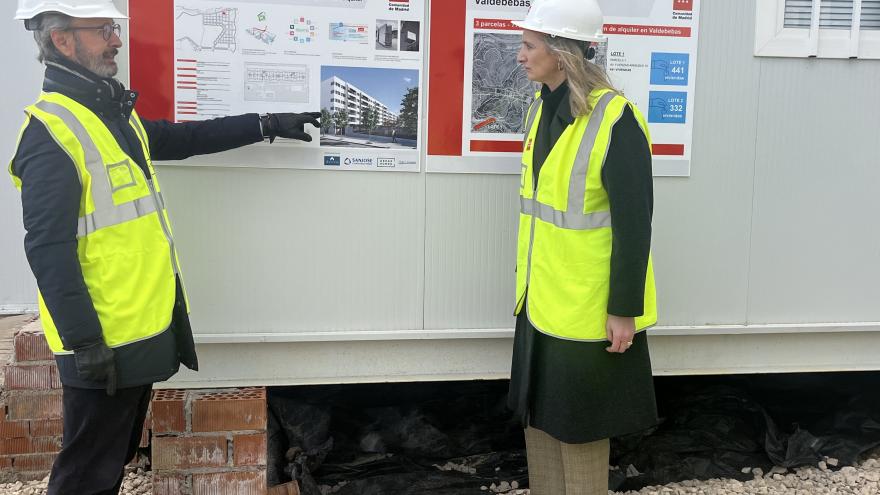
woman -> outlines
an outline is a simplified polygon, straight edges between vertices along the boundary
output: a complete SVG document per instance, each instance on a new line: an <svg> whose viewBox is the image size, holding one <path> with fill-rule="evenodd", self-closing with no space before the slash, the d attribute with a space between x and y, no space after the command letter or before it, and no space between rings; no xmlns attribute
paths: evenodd
<svg viewBox="0 0 880 495"><path fill-rule="evenodd" d="M653 199L650 143L646 121L636 107L613 89L603 69L588 61L596 55L595 42L601 41L602 14L595 0L535 0L525 21L514 23L525 30L518 60L531 80L542 84L541 91L529 110L525 132L517 272L517 319L509 402L525 426L531 495L607 494L609 438L644 429L656 423L656 409L648 347L644 329L656 323L656 306L650 246Z"/></svg>

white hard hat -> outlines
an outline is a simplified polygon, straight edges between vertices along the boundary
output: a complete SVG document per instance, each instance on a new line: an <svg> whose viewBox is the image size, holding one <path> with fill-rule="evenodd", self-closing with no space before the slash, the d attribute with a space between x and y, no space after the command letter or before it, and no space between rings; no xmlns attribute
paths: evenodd
<svg viewBox="0 0 880 495"><path fill-rule="evenodd" d="M583 41L599 42L605 40L603 33L603 15L597 0L534 0L526 17L523 21L513 21L513 24L521 28L546 34Z"/></svg>
<svg viewBox="0 0 880 495"><path fill-rule="evenodd" d="M101 18L128 19L128 17L117 9L112 0L18 0L18 8L15 15L15 20L29 20L41 14L49 12L56 12L77 18Z"/></svg>

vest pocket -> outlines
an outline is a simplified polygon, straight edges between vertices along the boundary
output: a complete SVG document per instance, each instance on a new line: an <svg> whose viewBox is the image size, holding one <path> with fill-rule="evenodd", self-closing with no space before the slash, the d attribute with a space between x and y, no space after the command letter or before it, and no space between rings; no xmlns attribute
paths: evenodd
<svg viewBox="0 0 880 495"><path fill-rule="evenodd" d="M105 168L110 186L113 204L118 206L150 195L143 172L128 158L118 162L106 164Z"/></svg>
<svg viewBox="0 0 880 495"><path fill-rule="evenodd" d="M123 160L125 161L106 165L107 174L110 182L112 194L120 190L123 189L136 186L137 184L130 160Z"/></svg>

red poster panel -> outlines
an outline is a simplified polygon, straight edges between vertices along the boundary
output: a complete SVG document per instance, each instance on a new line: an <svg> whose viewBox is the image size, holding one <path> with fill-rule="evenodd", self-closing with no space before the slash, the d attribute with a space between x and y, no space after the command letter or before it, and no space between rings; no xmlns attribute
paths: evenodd
<svg viewBox="0 0 880 495"><path fill-rule="evenodd" d="M433 0L431 10L428 104L427 170L431 172L517 174L521 171L520 156L523 148L521 126L511 125L517 115L524 115L535 89L518 77L516 59L521 30L512 22L526 16L531 2L525 0L488 2L482 3L463 0ZM685 176L689 174L691 133L693 116L693 68L696 64L697 0L654 0L642 2L600 0L605 16L604 30L608 43L600 60L617 88L645 113L654 140L653 151L656 175Z"/></svg>
<svg viewBox="0 0 880 495"><path fill-rule="evenodd" d="M428 155L460 156L462 152L462 129L464 97L464 75L465 25L466 5L464 0L455 0L439 1L431 1L430 59L428 107Z"/></svg>
<svg viewBox="0 0 880 495"><path fill-rule="evenodd" d="M137 108L139 114L148 119L174 120L174 68L172 64L174 56L174 11L173 0L137 0L129 2L130 27L130 60L132 89L140 93Z"/></svg>
<svg viewBox="0 0 880 495"><path fill-rule="evenodd" d="M656 144L656 143L652 145L652 154L655 156L684 156L685 152L685 144Z"/></svg>
<svg viewBox="0 0 880 495"><path fill-rule="evenodd" d="M483 115L471 122L471 68L472 43L475 37L496 37L509 43L512 36L518 46L521 29L513 25L511 21L524 18L529 3L515 2L516 8L497 6L471 10L466 0L431 1L430 52L428 99L428 128L427 171L450 172L518 173L522 141L520 137L486 131L489 127L501 124L497 117ZM513 65L515 54L509 54Z"/></svg>

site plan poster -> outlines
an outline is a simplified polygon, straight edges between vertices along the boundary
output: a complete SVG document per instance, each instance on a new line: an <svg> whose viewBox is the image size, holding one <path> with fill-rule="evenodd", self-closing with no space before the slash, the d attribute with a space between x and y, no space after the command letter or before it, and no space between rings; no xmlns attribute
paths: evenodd
<svg viewBox="0 0 880 495"><path fill-rule="evenodd" d="M322 129L312 129L313 142L307 143L283 140L274 144L289 155L288 167L339 170L420 171L420 94L425 13L424 0L173 0L174 120L182 122L246 113L322 111Z"/></svg>
<svg viewBox="0 0 880 495"><path fill-rule="evenodd" d="M510 22L525 18L531 4L530 0L451 0L447 2L432 2L427 168L428 172L450 172L520 174L524 115L538 87L529 81L516 61L522 32ZM658 176L689 176L690 169L695 81L692 72L696 66L699 0L599 0L606 18L604 30L608 40L599 57L616 87L638 106L648 121L654 145L654 174Z"/></svg>

